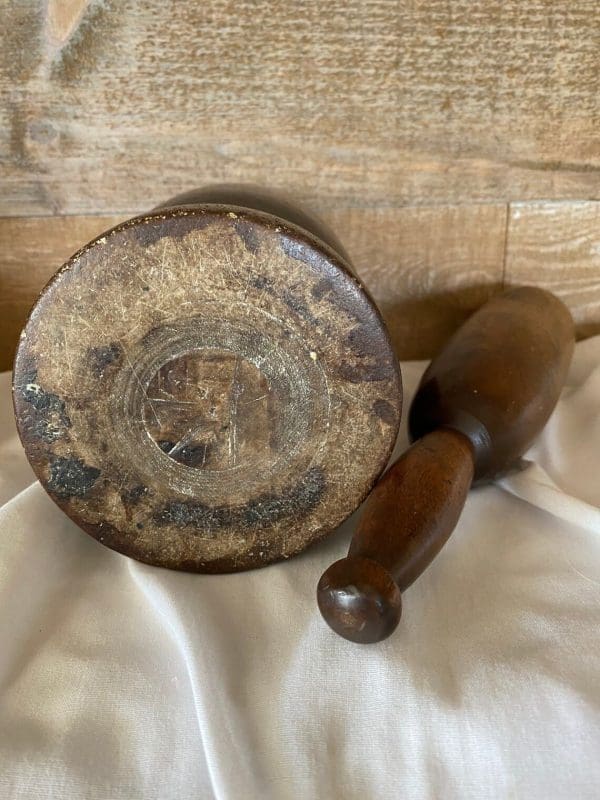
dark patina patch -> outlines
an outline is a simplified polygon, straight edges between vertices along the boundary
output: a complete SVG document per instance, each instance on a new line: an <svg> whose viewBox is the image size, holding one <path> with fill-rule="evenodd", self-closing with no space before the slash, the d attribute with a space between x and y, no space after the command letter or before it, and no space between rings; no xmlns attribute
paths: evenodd
<svg viewBox="0 0 600 800"><path fill-rule="evenodd" d="M322 278L314 285L311 291L312 295L315 300L320 300L327 294L332 291L333 288L330 281L328 279Z"/></svg>
<svg viewBox="0 0 600 800"><path fill-rule="evenodd" d="M100 470L86 464L80 459L72 457L56 457L50 463L50 477L47 484L47 490L62 498L73 497L85 497L93 487L100 474Z"/></svg>
<svg viewBox="0 0 600 800"><path fill-rule="evenodd" d="M134 506L138 504L142 498L146 496L149 491L148 487L142 484L137 484L121 492L121 498L124 504Z"/></svg>
<svg viewBox="0 0 600 800"><path fill-rule="evenodd" d="M274 293L273 281L266 277L267 276L259 275L250 279L250 285L262 291L265 291L272 294Z"/></svg>
<svg viewBox="0 0 600 800"><path fill-rule="evenodd" d="M395 410L389 402L383 399L377 399L372 407L374 414L384 422L389 425L396 425L397 417Z"/></svg>
<svg viewBox="0 0 600 800"><path fill-rule="evenodd" d="M123 350L121 346L117 341L105 346L91 348L88 352L88 357L91 370L95 377L102 377L107 367L113 364L117 364L121 362L123 354Z"/></svg>
<svg viewBox="0 0 600 800"><path fill-rule="evenodd" d="M165 220L161 217L151 218L131 228L135 240L141 245L147 247L155 244L163 238L182 238L193 231L205 228L216 220L212 215L188 213L179 215L175 214L169 214L168 225L165 224Z"/></svg>
<svg viewBox="0 0 600 800"><path fill-rule="evenodd" d="M237 218L234 222L234 227L237 233L243 242L247 250L252 254L256 254L259 250L261 241L253 224L243 219Z"/></svg>
<svg viewBox="0 0 600 800"><path fill-rule="evenodd" d="M66 412L64 401L56 394L46 391L37 381L37 370L31 370L23 375L21 381L14 389L31 408L31 414L26 426L31 436L49 443L54 441L61 437L66 429L71 428L71 421Z"/></svg>
<svg viewBox="0 0 600 800"><path fill-rule="evenodd" d="M61 415L67 420L64 401L56 394L45 391L37 382L37 372L30 372L23 376L22 380L19 384L18 388L22 396L36 411L47 414L56 412Z"/></svg>
<svg viewBox="0 0 600 800"><path fill-rule="evenodd" d="M292 238L288 235L282 235L279 240L281 248L286 255L294 259L313 266L318 257L315 248L309 244Z"/></svg>
<svg viewBox="0 0 600 800"><path fill-rule="evenodd" d="M302 318L316 327L321 327L321 320L314 316L306 303L296 291L291 289L283 291L282 298L283 300L288 307Z"/></svg>
<svg viewBox="0 0 600 800"><path fill-rule="evenodd" d="M211 507L201 503L191 502L171 502L155 516L155 522L160 525L173 525L184 528L191 527L197 528L210 535L216 535L220 529L239 526L257 528L264 528L285 517L296 517L308 513L318 504L324 492L326 483L323 471L320 467L312 467L300 482L277 495L264 493L242 506L221 506Z"/></svg>
<svg viewBox="0 0 600 800"><path fill-rule="evenodd" d="M397 365L393 357L386 349L382 348L380 331L364 324L353 328L346 338L346 343L355 359L351 362L347 360L342 361L338 369L340 375L346 380L353 383L385 381L394 380L397 370Z"/></svg>
<svg viewBox="0 0 600 800"><path fill-rule="evenodd" d="M294 312L303 319L312 324L318 327L322 327L322 320L316 317L311 311L308 304L302 297L296 288L285 289L281 294L281 298L288 308ZM278 296L272 281L264 276L260 275L251 279L250 284L254 287L275 296Z"/></svg>

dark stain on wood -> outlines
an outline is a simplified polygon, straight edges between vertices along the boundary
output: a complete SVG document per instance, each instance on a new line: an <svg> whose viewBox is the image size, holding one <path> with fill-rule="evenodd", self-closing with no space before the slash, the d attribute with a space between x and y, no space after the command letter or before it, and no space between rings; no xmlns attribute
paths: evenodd
<svg viewBox="0 0 600 800"><path fill-rule="evenodd" d="M62 498L75 497L84 497L90 492L101 473L99 469L85 464L81 459L69 457L58 457L50 462L50 476L48 480L47 487L50 492Z"/></svg>
<svg viewBox="0 0 600 800"><path fill-rule="evenodd" d="M304 320L313 325L322 327L326 330L326 325L324 320L317 317L311 310L308 303L308 299L302 296L302 287L296 286L285 289L281 294L281 298L288 308ZM263 276L259 276L250 280L250 285L273 296L278 296L272 281Z"/></svg>
<svg viewBox="0 0 600 800"><path fill-rule="evenodd" d="M211 215L204 216L200 214L187 214L183 212L171 217L168 233L165 232L164 219L160 216L145 218L143 224L132 227L133 238L146 248L155 244L167 235L171 238L183 238L191 232L208 226L215 220Z"/></svg>
<svg viewBox="0 0 600 800"><path fill-rule="evenodd" d="M123 356L122 346L118 343L114 342L109 345L92 348L89 351L89 357L90 367L95 377L102 377L106 368L112 364L119 363Z"/></svg>
<svg viewBox="0 0 600 800"><path fill-rule="evenodd" d="M313 263L315 258L314 250L304 242L291 239L286 236L281 236L279 241L282 249L285 254L299 261L306 263Z"/></svg>
<svg viewBox="0 0 600 800"><path fill-rule="evenodd" d="M137 506L141 500L148 495L149 491L148 487L142 484L136 484L130 488L122 491L121 494L121 498L124 504L128 506Z"/></svg>
<svg viewBox="0 0 600 800"><path fill-rule="evenodd" d="M307 322L316 326L320 326L323 324L321 320L314 315L310 310L306 302L302 297L296 286L294 289L287 290L283 292L282 299L289 308Z"/></svg>
<svg viewBox="0 0 600 800"><path fill-rule="evenodd" d="M260 247L260 238L257 232L255 225L244 219L235 219L232 225L243 242L248 251L254 255L257 253Z"/></svg>
<svg viewBox="0 0 600 800"><path fill-rule="evenodd" d="M373 405L372 408L375 415L385 423L389 425L395 425L395 412L390 403L382 399L378 399Z"/></svg>
<svg viewBox="0 0 600 800"><path fill-rule="evenodd" d="M342 360L338 367L338 371L343 378L353 383L374 382L389 380L398 374L399 367L396 360L380 348L376 331L362 324L359 328L355 328L347 338L347 343L355 357L352 361L348 360Z"/></svg>
<svg viewBox="0 0 600 800"><path fill-rule="evenodd" d="M54 442L62 436L71 425L71 421L66 411L64 401L56 394L45 390L38 382L37 371L33 369L24 374L15 386L15 390L23 399L29 408L29 412L23 419L23 433L34 440L38 439L48 443Z"/></svg>
<svg viewBox="0 0 600 800"><path fill-rule="evenodd" d="M330 281L326 279L322 279L312 287L311 294L315 300L320 300L333 289Z"/></svg>
<svg viewBox="0 0 600 800"><path fill-rule="evenodd" d="M25 376L25 380L19 384L19 390L24 400L32 406L38 412L45 415L56 413L60 416L64 425L69 425L70 423L66 414L64 401L57 395L53 393L45 391L37 382L37 373L33 372Z"/></svg>
<svg viewBox="0 0 600 800"><path fill-rule="evenodd" d="M309 470L301 481L277 494L262 494L243 506L225 506L211 507L201 503L189 502L181 502L171 503L153 518L158 525L170 524L179 527L192 527L201 535L216 536L221 529L233 527L263 529L284 518L289 518L291 524L298 523L301 517L316 507L326 487L325 475L320 468L314 467Z"/></svg>
<svg viewBox="0 0 600 800"><path fill-rule="evenodd" d="M260 290L263 290L269 293L274 293L273 282L264 275L259 275L250 279L250 285Z"/></svg>

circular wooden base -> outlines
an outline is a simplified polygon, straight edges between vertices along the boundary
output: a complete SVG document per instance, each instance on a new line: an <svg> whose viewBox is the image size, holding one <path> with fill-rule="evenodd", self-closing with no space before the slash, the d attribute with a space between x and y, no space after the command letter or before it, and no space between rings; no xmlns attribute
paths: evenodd
<svg viewBox="0 0 600 800"><path fill-rule="evenodd" d="M242 209L208 205L156 211L118 226L82 249L60 270L41 295L23 332L15 363L14 398L18 428L28 456L44 488L74 521L105 545L142 561L172 568L208 572L239 571L293 555L340 524L359 505L386 464L397 433L402 398L398 367L379 313L339 255L306 232L269 215Z"/></svg>

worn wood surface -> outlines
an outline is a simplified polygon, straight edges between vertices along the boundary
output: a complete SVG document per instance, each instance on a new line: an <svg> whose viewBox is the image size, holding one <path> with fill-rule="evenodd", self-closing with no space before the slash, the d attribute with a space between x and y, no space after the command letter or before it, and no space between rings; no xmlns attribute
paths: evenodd
<svg viewBox="0 0 600 800"><path fill-rule="evenodd" d="M373 294L387 322L395 349L402 359L431 357L457 327L478 307L502 287L507 213L505 204L487 205L436 207L411 207L394 209L335 211L326 216L346 245L360 275Z"/></svg>
<svg viewBox="0 0 600 800"><path fill-rule="evenodd" d="M349 0L282 2L267 0L129 3L124 0L1 0L2 44L0 51L0 148L4 165L0 215L129 213L145 210L148 197L158 198L213 181L251 181L293 191L318 210L422 204L542 199L598 199L600 195L600 15L596 0L461 0L451 3L441 0Z"/></svg>
<svg viewBox="0 0 600 800"><path fill-rule="evenodd" d="M519 203L511 205L509 225L510 235L507 243L506 280L509 284L535 283L557 293L573 311L581 337L600 332L600 203L588 202L555 204L539 202L535 203Z"/></svg>
<svg viewBox="0 0 600 800"><path fill-rule="evenodd" d="M0 219L0 370L11 368L16 343L29 311L42 288L63 262L78 249L100 233L121 221L121 217L39 217L30 219L8 218Z"/></svg>
<svg viewBox="0 0 600 800"><path fill-rule="evenodd" d="M15 415L23 444L36 475L55 502L86 531L109 547L148 563L196 572L236 572L289 557L339 526L365 498L388 461L397 436L402 399L398 365L379 313L339 254L302 229L254 210L199 206L159 209L118 226L77 253L44 290L20 338L14 372Z"/></svg>

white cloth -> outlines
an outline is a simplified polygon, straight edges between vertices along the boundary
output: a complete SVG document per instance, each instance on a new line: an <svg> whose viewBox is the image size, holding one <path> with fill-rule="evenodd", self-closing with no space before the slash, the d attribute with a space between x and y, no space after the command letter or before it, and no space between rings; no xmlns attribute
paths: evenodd
<svg viewBox="0 0 600 800"><path fill-rule="evenodd" d="M0 799L135 800L314 800L453 799L596 800L600 795L600 510L600 337L578 344L567 388L544 434L528 455L531 465L500 484L472 491L455 533L436 561L404 596L404 617L395 635L380 645L355 646L334 635L319 618L314 589L323 569L346 552L351 522L326 541L289 562L232 576L197 576L148 567L106 549L71 524L32 479L13 428L7 375L2 376L0 412L0 783ZM406 409L424 365L404 364Z"/></svg>

